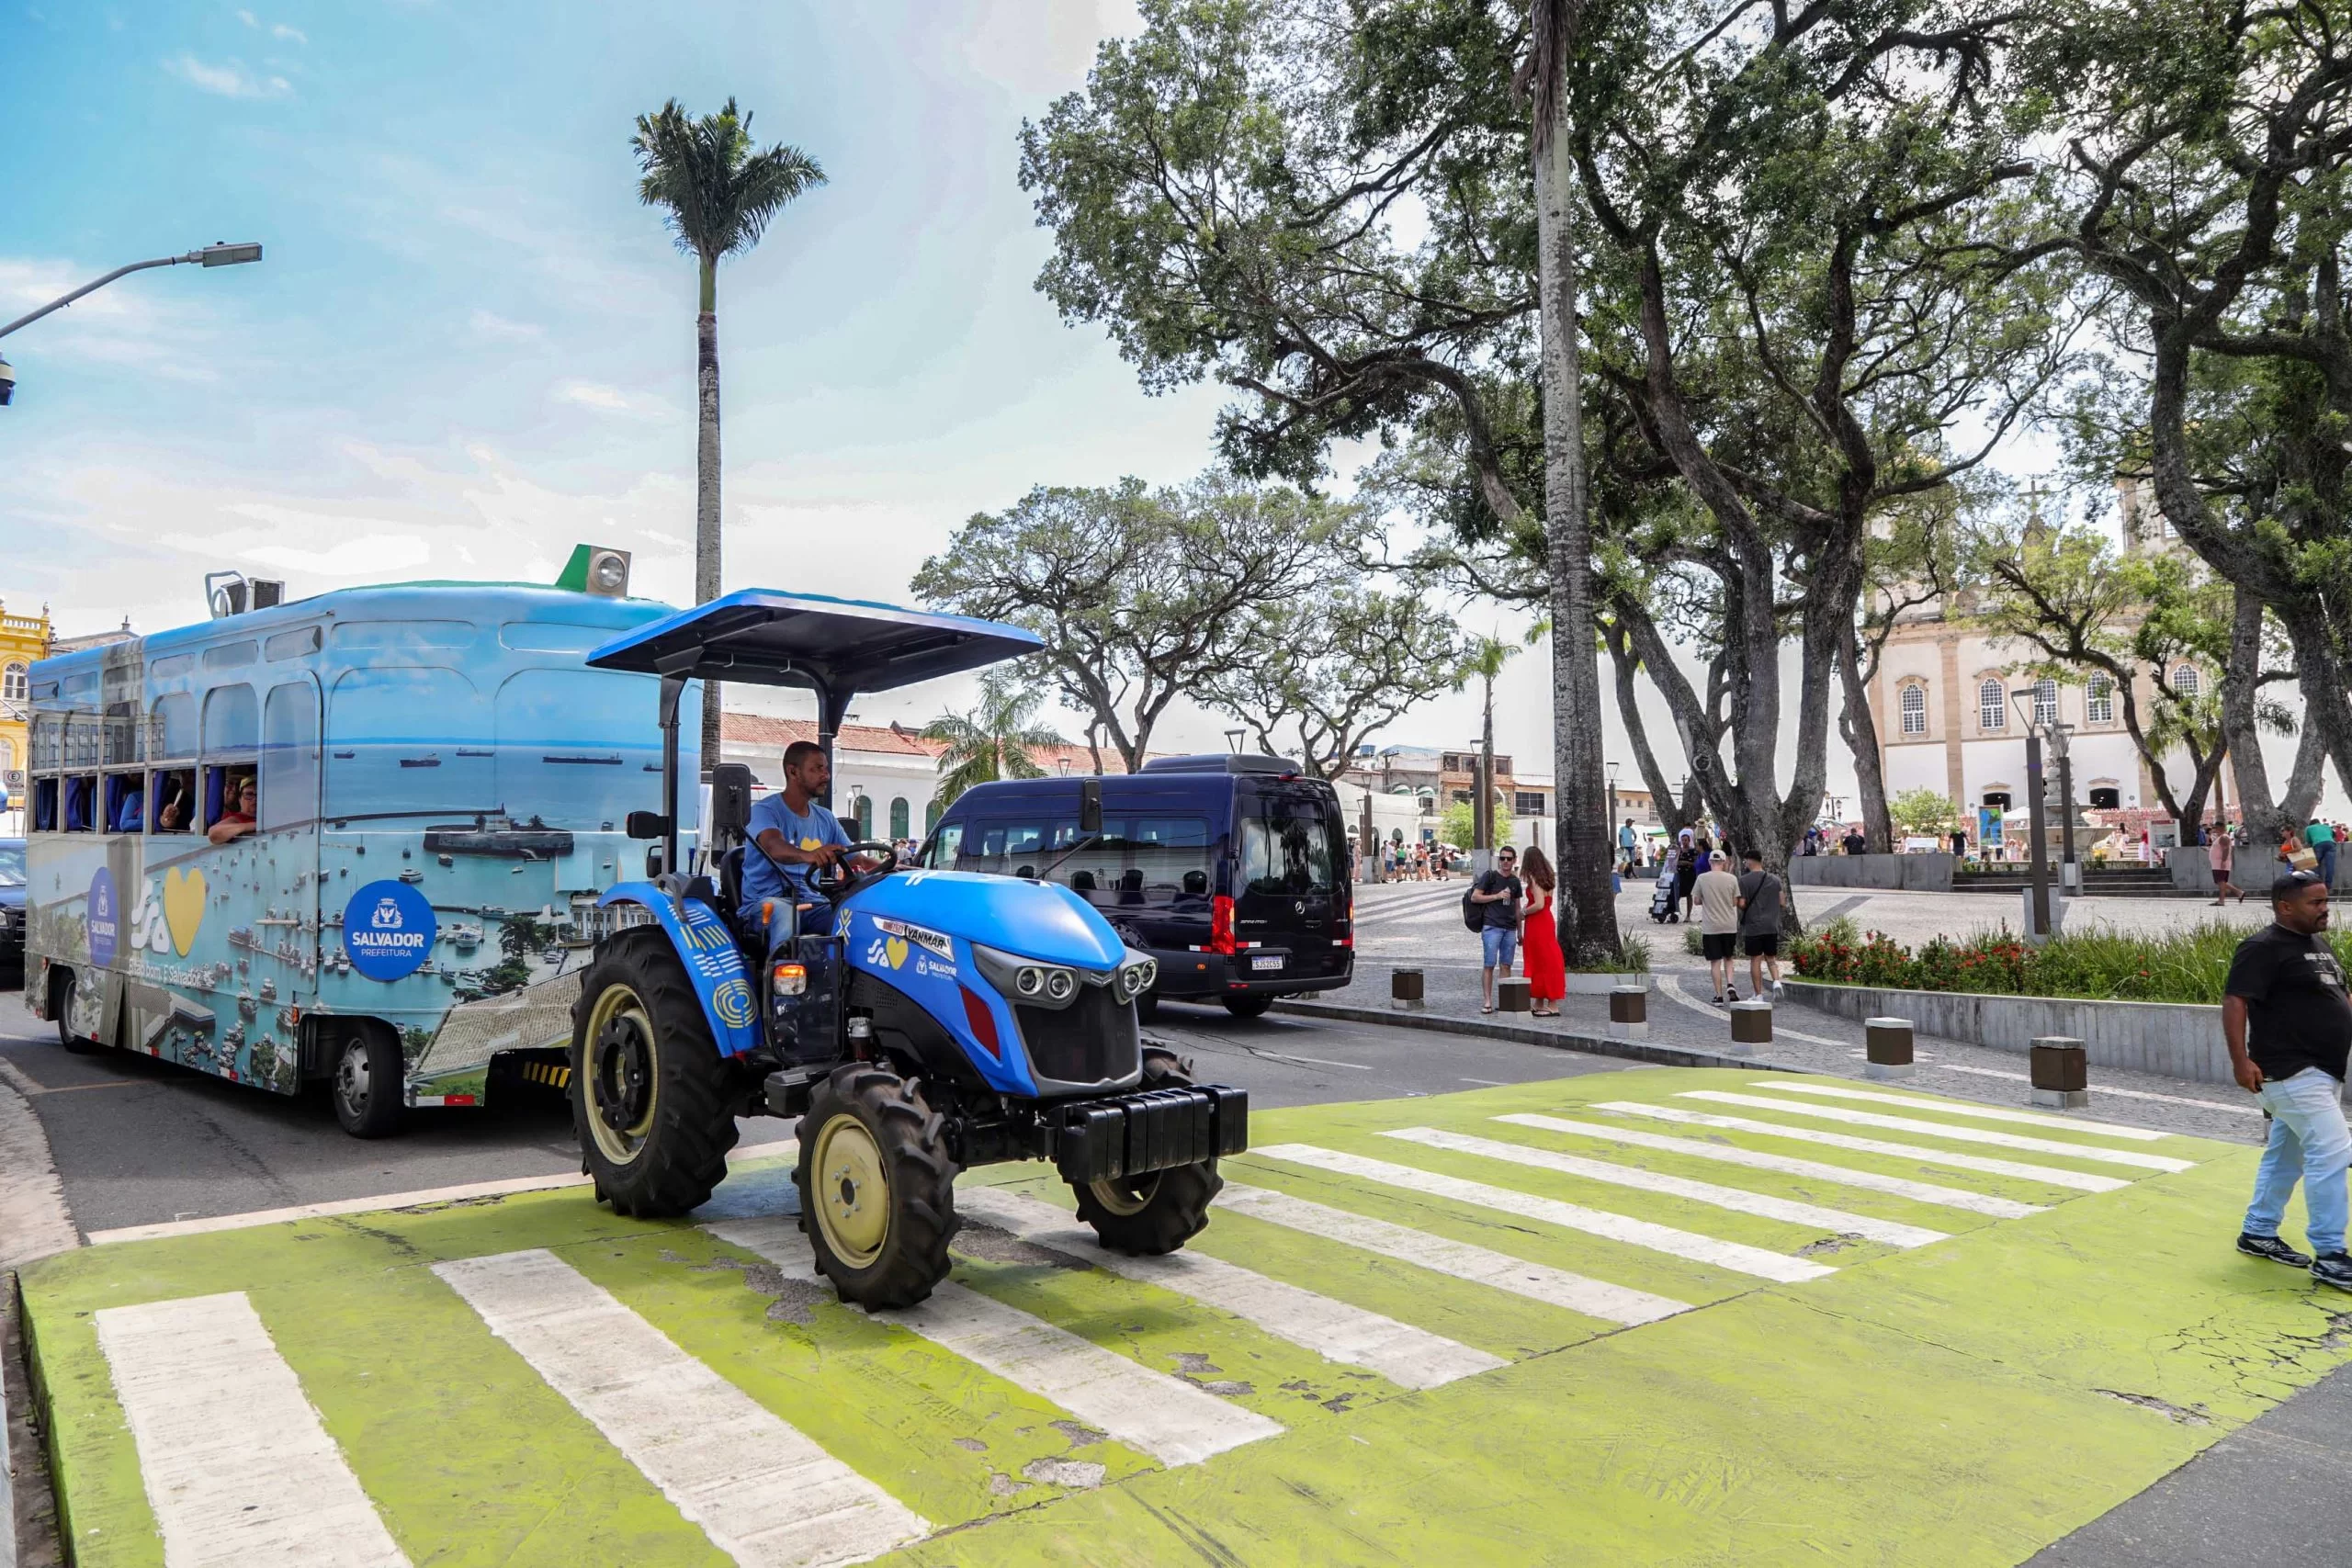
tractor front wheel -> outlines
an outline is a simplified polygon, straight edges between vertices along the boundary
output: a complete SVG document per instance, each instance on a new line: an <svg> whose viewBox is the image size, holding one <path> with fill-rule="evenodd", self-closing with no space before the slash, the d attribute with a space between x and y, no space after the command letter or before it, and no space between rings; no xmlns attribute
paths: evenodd
<svg viewBox="0 0 2352 1568"><path fill-rule="evenodd" d="M655 926L625 931L604 942L585 974L575 1007L570 1086L576 1135L597 1193L619 1213L645 1219L682 1215L705 1202L727 1173L726 1156L738 1138L728 1078L695 990L665 932Z"/></svg>
<svg viewBox="0 0 2352 1568"><path fill-rule="evenodd" d="M1161 1255L1174 1251L1207 1225L1209 1206L1223 1186L1213 1159L1152 1172L1139 1177L1093 1182L1075 1188L1078 1217L1091 1225L1105 1248L1128 1255ZM1147 1048L1143 1054L1142 1090L1192 1087L1191 1064L1164 1050Z"/></svg>
<svg viewBox="0 0 2352 1568"><path fill-rule="evenodd" d="M947 1151L944 1121L923 1099L918 1084L876 1063L854 1062L840 1066L814 1089L808 1111L799 1124L799 1156L794 1177L800 1197L802 1227L809 1236L818 1270L832 1281L841 1299L870 1310L906 1307L924 1300L949 1271L948 1244L959 1225L952 1199L956 1167Z"/></svg>

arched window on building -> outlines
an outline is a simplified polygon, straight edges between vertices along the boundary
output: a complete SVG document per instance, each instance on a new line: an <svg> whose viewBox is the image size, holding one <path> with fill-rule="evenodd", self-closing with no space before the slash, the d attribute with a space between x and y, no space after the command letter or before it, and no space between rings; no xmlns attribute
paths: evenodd
<svg viewBox="0 0 2352 1568"><path fill-rule="evenodd" d="M2033 711L2036 727L2053 727L2058 721L2058 688L2055 680L2044 678L2035 685L2033 698Z"/></svg>
<svg viewBox="0 0 2352 1568"><path fill-rule="evenodd" d="M910 805L904 796L892 798L888 816L889 825L888 837L895 841L909 837Z"/></svg>
<svg viewBox="0 0 2352 1568"><path fill-rule="evenodd" d="M855 799L854 819L856 824L856 835L860 840L870 840L873 836L874 807L872 796L861 794Z"/></svg>
<svg viewBox="0 0 2352 1568"><path fill-rule="evenodd" d="M2197 669L2189 664L2181 664L2173 671L2171 682L2174 692L2182 698L2193 699L2199 695L2201 690L2201 678Z"/></svg>
<svg viewBox="0 0 2352 1568"><path fill-rule="evenodd" d="M1924 687L1917 683L1908 683L1901 688L1899 695L1901 734L1907 736L1924 736L1927 732L1927 701Z"/></svg>
<svg viewBox="0 0 2352 1568"><path fill-rule="evenodd" d="M1980 684L1980 728L1985 731L2000 731L2006 728L2006 695L2001 682L1996 679L1987 678Z"/></svg>
<svg viewBox="0 0 2352 1568"><path fill-rule="evenodd" d="M2115 720L2114 682L2110 676L2102 673L2091 675L2086 687L2086 722L2096 725L2110 724Z"/></svg>
<svg viewBox="0 0 2352 1568"><path fill-rule="evenodd" d="M936 828L944 808L938 801L934 799L927 805L925 811L925 829L926 835Z"/></svg>
<svg viewBox="0 0 2352 1568"><path fill-rule="evenodd" d="M10 662L0 674L0 699L19 703L27 701L28 697L28 667L24 662Z"/></svg>

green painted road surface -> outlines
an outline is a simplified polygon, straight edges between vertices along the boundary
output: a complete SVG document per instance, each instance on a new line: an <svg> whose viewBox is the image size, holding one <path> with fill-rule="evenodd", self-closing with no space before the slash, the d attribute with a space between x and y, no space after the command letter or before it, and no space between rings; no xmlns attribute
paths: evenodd
<svg viewBox="0 0 2352 1568"><path fill-rule="evenodd" d="M761 1564L1800 1563L2013 1564L2130 1496L2352 1356L2352 1299L2230 1250L2255 1156L2251 1149L1793 1075L1647 1068L1458 1095L1261 1113L1210 1230L1172 1260L1113 1259L1091 1248L1042 1167L1001 1167L967 1178L954 1280L917 1310L868 1317L809 1276L781 1164L747 1163L692 1222L617 1220L576 1187L96 1247L35 1265L22 1282L64 1520L80 1564Z"/></svg>

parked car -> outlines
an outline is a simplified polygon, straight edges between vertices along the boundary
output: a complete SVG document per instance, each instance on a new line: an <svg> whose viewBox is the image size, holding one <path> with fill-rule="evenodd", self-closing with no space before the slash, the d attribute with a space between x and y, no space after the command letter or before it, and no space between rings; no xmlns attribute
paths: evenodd
<svg viewBox="0 0 2352 1568"><path fill-rule="evenodd" d="M1214 754L1155 759L1137 774L999 782L973 786L947 808L919 857L924 866L1045 879L1075 890L1108 919L1125 942L1159 960L1158 980L1147 1002L1162 997L1218 1002L1239 1017L1261 1015L1279 995L1333 990L1350 983L1352 963L1351 887L1342 812L1330 784L1304 776L1295 762L1272 757ZM1100 783L1102 831L1090 840L1079 832L1081 784Z"/></svg>

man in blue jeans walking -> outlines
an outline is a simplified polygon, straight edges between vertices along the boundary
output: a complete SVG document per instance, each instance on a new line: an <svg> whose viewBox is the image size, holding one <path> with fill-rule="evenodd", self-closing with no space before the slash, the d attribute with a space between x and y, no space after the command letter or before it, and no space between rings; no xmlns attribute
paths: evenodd
<svg viewBox="0 0 2352 1568"><path fill-rule="evenodd" d="M2237 1083L2260 1098L2269 1122L2267 1141L2237 1247L2244 1254L2309 1270L2318 1281L2352 1292L2352 1257L2346 1256L2347 1164L2352 1164L2352 1139L2341 1101L2352 1037L2352 999L2347 999L2345 976L2324 933L2329 919L2329 884L2315 873L2292 872L2276 881L2272 892L2274 924L2240 943L2233 961L2222 1003L2223 1032ZM2278 1228L2298 1179L2304 1185L2309 1257L2279 1239Z"/></svg>

